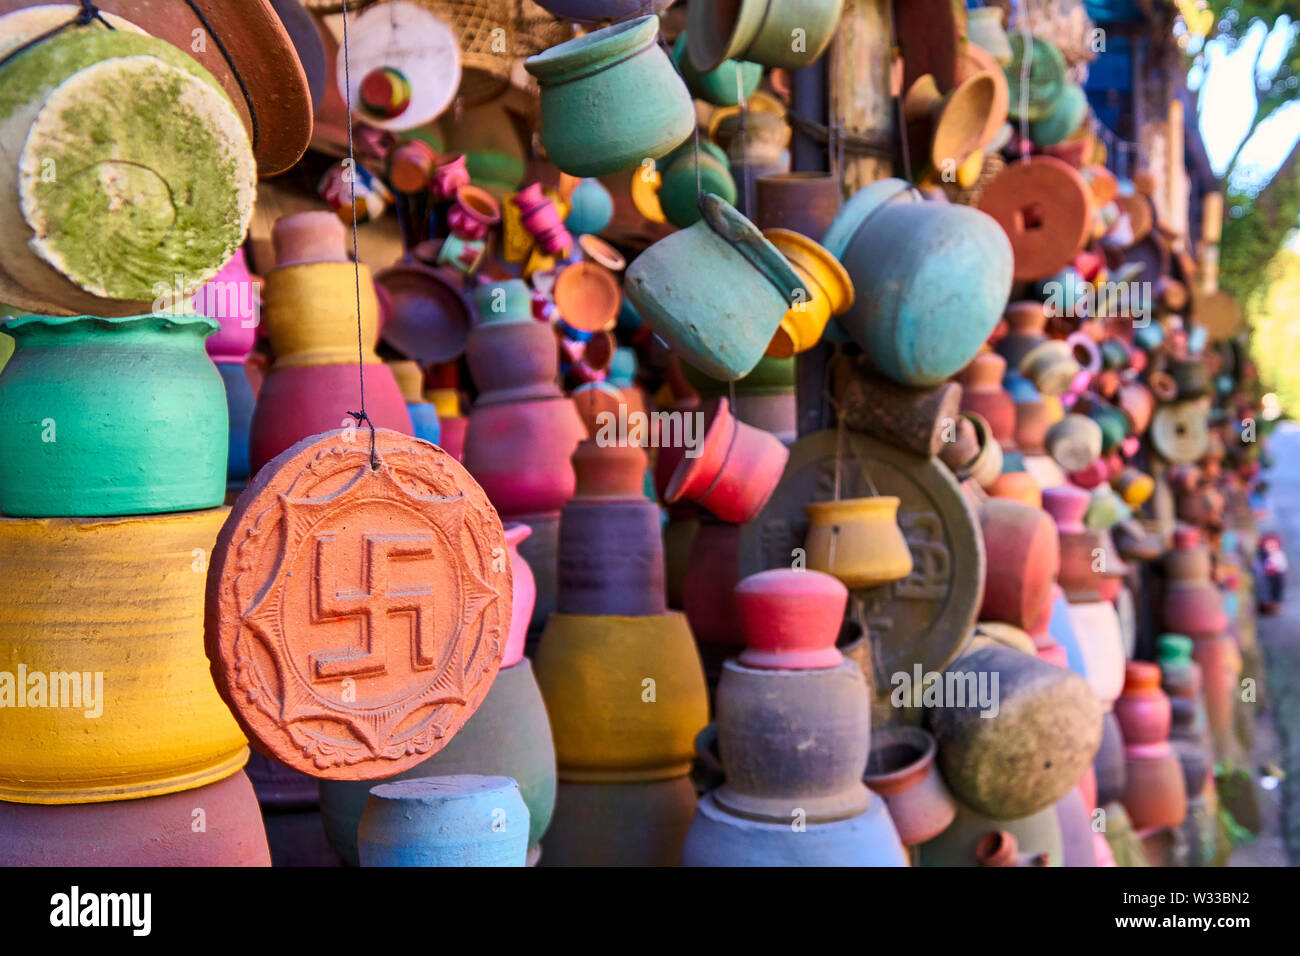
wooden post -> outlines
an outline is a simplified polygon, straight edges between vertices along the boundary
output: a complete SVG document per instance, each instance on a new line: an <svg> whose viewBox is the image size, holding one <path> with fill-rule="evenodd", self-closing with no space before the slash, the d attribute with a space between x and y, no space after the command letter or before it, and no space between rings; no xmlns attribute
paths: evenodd
<svg viewBox="0 0 1300 956"><path fill-rule="evenodd" d="M892 142L895 118L895 106L891 93L891 76L893 60L893 24L890 0L846 0L836 41L831 48L830 74L832 119L847 135L885 136ZM892 163L886 158L846 153L841 183L846 196L877 180L892 175Z"/></svg>

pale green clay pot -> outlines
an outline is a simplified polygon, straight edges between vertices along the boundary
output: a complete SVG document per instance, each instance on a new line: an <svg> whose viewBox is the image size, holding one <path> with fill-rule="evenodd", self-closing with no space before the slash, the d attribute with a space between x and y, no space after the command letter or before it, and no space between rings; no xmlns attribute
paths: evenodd
<svg viewBox="0 0 1300 956"><path fill-rule="evenodd" d="M1088 102L1083 88L1077 84L1068 84L1050 113L1040 121L1029 123L1029 135L1034 144L1043 147L1056 145L1063 142L1083 123L1088 111Z"/></svg>
<svg viewBox="0 0 1300 956"><path fill-rule="evenodd" d="M748 60L769 67L796 69L808 66L824 52L838 26L844 0L704 0L688 6L688 48L691 62L698 71L711 71L728 59Z"/></svg>

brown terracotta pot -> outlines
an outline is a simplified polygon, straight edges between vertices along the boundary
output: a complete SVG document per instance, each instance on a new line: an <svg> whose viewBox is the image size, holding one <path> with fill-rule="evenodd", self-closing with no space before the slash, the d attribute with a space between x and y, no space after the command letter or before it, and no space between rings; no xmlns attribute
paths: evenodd
<svg viewBox="0 0 1300 956"><path fill-rule="evenodd" d="M1167 741L1162 743L1137 745L1126 747L1126 783L1122 802L1135 828L1139 830L1164 827L1176 827L1182 823L1187 811L1187 795L1182 769L1177 757Z"/></svg>
<svg viewBox="0 0 1300 956"><path fill-rule="evenodd" d="M1045 403L1040 400L1015 402L1016 415L1014 437L1016 447L1026 456L1044 456L1046 434L1051 424L1050 414Z"/></svg>
<svg viewBox="0 0 1300 956"><path fill-rule="evenodd" d="M963 388L960 409L966 411L978 413L990 424L994 437L1005 447L1013 447L1016 421L1016 412L1014 400L1002 387L1002 381L1007 365L1006 359L994 352L980 352L957 377Z"/></svg>
<svg viewBox="0 0 1300 956"><path fill-rule="evenodd" d="M951 824L957 812L957 805L948 791L935 765L936 745L933 737L921 728L901 726L878 730L873 736L864 782L874 792L884 798L900 838L907 847L934 838Z"/></svg>
<svg viewBox="0 0 1300 956"><path fill-rule="evenodd" d="M842 203L839 178L832 174L809 172L796 172L761 176L755 183L756 205L755 224L762 230L770 228L786 228L817 240L824 236Z"/></svg>
<svg viewBox="0 0 1300 956"><path fill-rule="evenodd" d="M1162 607L1162 619L1166 630L1195 638L1212 638L1220 635L1229 627L1220 590L1210 581L1211 561L1209 550L1201 542L1201 533L1195 528L1181 526L1175 531L1173 547L1164 559L1167 580Z"/></svg>
<svg viewBox="0 0 1300 956"><path fill-rule="evenodd" d="M1126 745L1159 743L1168 739L1172 720L1172 710L1169 699L1160 686L1160 670L1158 665L1143 661L1129 661L1126 665L1124 689L1114 705L1114 712L1119 722Z"/></svg>
<svg viewBox="0 0 1300 956"><path fill-rule="evenodd" d="M1034 300L1022 300L1009 303L1004 314L1004 318L1008 331L993 347L1006 360L1008 368L1018 370L1022 360L1029 351L1046 340L1045 329L1047 317L1044 303Z"/></svg>

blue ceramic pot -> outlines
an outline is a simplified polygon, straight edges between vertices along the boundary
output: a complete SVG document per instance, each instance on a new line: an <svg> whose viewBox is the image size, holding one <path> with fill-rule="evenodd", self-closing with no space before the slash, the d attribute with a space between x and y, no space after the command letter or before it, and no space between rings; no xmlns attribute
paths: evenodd
<svg viewBox="0 0 1300 956"><path fill-rule="evenodd" d="M570 198L570 210L564 225L573 236L599 233L608 226L613 216L614 209L612 196L606 187L598 180L588 178L578 183Z"/></svg>
<svg viewBox="0 0 1300 956"><path fill-rule="evenodd" d="M414 436L436 445L441 443L441 424L435 408L430 402L406 403L411 420Z"/></svg>
<svg viewBox="0 0 1300 956"><path fill-rule="evenodd" d="M1054 601L1049 626L1050 635L1066 652L1069 669L1083 677L1087 678L1086 667L1077 636L1070 618L1067 599L1063 593L1058 593Z"/></svg>
<svg viewBox="0 0 1300 956"><path fill-rule="evenodd" d="M789 823L765 823L734 816L722 810L708 793L699 802L696 815L687 834L681 865L686 866L904 867L908 865L908 859L883 799L876 796L865 811L850 818L829 823L806 825L806 829L797 830Z"/></svg>
<svg viewBox="0 0 1300 956"><path fill-rule="evenodd" d="M250 476L249 443L249 432L256 399L243 364L218 363L216 367L221 375L225 388L229 421L229 447L227 467L227 482L246 482Z"/></svg>

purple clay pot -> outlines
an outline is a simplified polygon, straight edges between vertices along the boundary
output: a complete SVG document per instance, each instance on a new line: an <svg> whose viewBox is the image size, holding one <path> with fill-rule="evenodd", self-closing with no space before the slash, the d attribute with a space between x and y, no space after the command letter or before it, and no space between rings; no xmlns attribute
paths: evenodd
<svg viewBox="0 0 1300 956"><path fill-rule="evenodd" d="M558 552L558 612L568 614L641 616L662 614L666 610L660 512L655 504L646 500L595 500L574 497L562 511Z"/></svg>

